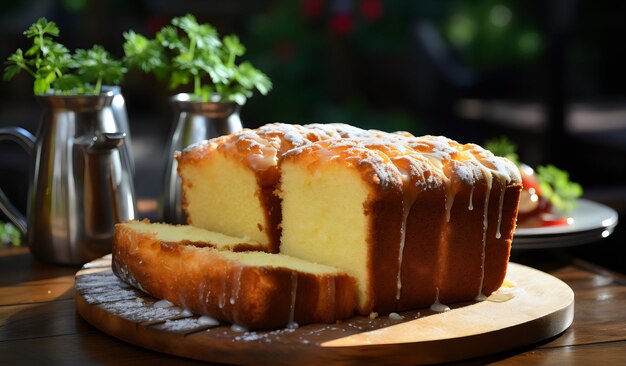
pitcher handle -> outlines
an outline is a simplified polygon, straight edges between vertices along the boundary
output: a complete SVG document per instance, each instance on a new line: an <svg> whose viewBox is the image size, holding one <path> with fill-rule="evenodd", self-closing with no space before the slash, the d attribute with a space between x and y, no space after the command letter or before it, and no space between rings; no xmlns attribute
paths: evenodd
<svg viewBox="0 0 626 366"><path fill-rule="evenodd" d="M24 129L19 127L5 127L0 129L0 142L7 140L15 142L31 155L33 155L35 150L35 138L31 133ZM25 215L20 212L10 201L0 187L0 209L7 217L20 231L23 236L25 236L27 231L27 221Z"/></svg>

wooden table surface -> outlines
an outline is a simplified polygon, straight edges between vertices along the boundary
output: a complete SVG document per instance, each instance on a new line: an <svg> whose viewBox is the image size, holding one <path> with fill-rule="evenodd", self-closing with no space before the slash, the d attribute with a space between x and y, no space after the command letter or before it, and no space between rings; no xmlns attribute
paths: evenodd
<svg viewBox="0 0 626 366"><path fill-rule="evenodd" d="M0 253L0 365L30 365L39 363L43 365L104 364L124 365L183 364L201 364L195 361L162 354L140 348L108 336L90 325L76 313L74 294L74 275L79 268L47 265L36 262L26 248L1 248ZM538 268L559 278L568 284L575 292L575 317L573 325L561 335L534 345L489 357L465 361L457 364L476 364L493 363L501 365L552 364L611 365L626 365L626 277L580 260L565 256L562 252L536 251L514 259L518 262Z"/></svg>

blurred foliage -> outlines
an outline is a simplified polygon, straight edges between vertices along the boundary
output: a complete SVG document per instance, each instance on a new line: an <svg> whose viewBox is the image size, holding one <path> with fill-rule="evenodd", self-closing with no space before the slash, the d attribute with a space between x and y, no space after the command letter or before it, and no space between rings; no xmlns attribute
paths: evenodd
<svg viewBox="0 0 626 366"><path fill-rule="evenodd" d="M471 66L481 69L500 67L511 64L523 63L537 59L543 47L544 39L537 26L538 21L534 19L535 13L526 13L523 2L507 0L487 0L465 1L448 1L449 10L448 15L442 19L441 23L444 35L449 43L464 56L466 62Z"/></svg>
<svg viewBox="0 0 626 366"><path fill-rule="evenodd" d="M517 152L518 147L515 143L505 136L502 136L498 138L491 139L485 142L484 148L490 151L494 154L498 156L504 157L510 160L514 163L519 166L520 162Z"/></svg>
<svg viewBox="0 0 626 366"><path fill-rule="evenodd" d="M409 34L407 27L413 14L406 7L416 7L412 2L370 0L329 2L318 0L290 1L280 0L253 21L250 33L254 37L249 48L249 56L261 69L266 70L274 83L274 91L261 102L251 101L250 106L261 115L271 115L279 121L290 122L344 122L367 128L376 128L388 130L416 130L418 125L410 113L399 106L385 107L369 104L364 94L369 91L359 88L362 83L367 88L376 88L373 84L367 82L368 76L355 66L363 64L365 59L374 55L402 55L406 53ZM349 68L350 74L337 75L337 69ZM400 91L388 90L390 98ZM336 2L343 4L344 8L333 6Z"/></svg>
<svg viewBox="0 0 626 366"><path fill-rule="evenodd" d="M10 244L14 246L21 246L21 234L17 228L10 223L4 223L0 221L0 245Z"/></svg>
<svg viewBox="0 0 626 366"><path fill-rule="evenodd" d="M304 120L327 121L342 121L366 127L375 116L378 128L391 130L397 127L413 131L421 129L399 100L403 91L398 86L406 85L408 80L388 80L410 70L389 70L395 61L406 59L411 51L412 26L416 20L423 18L429 19L439 26L442 37L467 66L478 69L500 67L533 61L539 57L544 40L535 24L534 13L527 14L528 10L521 3L508 0L447 1L426 0L417 2L394 0L337 0L333 1L311 0L292 1L278 0L254 20L250 33L254 38L250 42L250 56L260 68L267 71L275 85L273 93L261 102L255 101L252 107L262 115L272 115L281 121L296 122ZM367 93L373 94L371 88L394 86L384 94L392 101L381 101L377 98L378 105L368 104ZM391 113L381 103L392 104ZM346 69L347 73L338 75L337 71Z"/></svg>

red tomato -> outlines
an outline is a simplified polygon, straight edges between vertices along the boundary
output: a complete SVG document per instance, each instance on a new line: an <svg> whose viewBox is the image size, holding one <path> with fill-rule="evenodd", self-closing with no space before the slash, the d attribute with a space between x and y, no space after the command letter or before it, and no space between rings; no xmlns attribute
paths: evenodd
<svg viewBox="0 0 626 366"><path fill-rule="evenodd" d="M521 194L518 215L518 222L522 223L532 218L537 217L543 214L552 212L552 206L550 202L542 196L539 184L533 169L529 165L522 164L520 167L520 172L523 186L523 190ZM541 225L544 226L552 226L550 225Z"/></svg>

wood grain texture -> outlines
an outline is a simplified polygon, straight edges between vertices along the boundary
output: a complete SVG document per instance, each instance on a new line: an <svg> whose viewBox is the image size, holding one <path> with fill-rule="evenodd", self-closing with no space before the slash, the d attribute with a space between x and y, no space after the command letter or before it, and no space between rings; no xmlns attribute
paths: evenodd
<svg viewBox="0 0 626 366"><path fill-rule="evenodd" d="M20 247L16 248L4 248L0 249L0 287L9 287L49 279L53 279L57 281L67 282L69 284L73 283L73 276L80 267L74 266L55 266L37 262L31 255L28 247Z"/></svg>
<svg viewBox="0 0 626 366"><path fill-rule="evenodd" d="M574 294L566 284L549 275L531 268L512 263L509 267L508 278L517 284L512 291L513 296L505 302L486 301L479 303L454 305L452 312L434 313L429 310L403 313L405 320L392 320L385 316L372 320L366 317L356 317L345 322L333 325L314 324L297 329L271 332L238 333L225 326L211 328L198 324L196 316L179 312L167 313L158 319L141 318L141 312L127 310L136 307L147 313L153 312L155 299L145 297L138 291L119 285L108 268L101 260L99 265L78 273L76 279L78 311L86 320L108 334L149 349L207 361L241 364L318 364L326 362L358 364L417 364L450 361L486 355L511 349L549 338L562 332L571 324L574 310ZM94 291L101 288L97 283L107 283L109 290L117 288L122 295L117 299L108 295L100 299Z"/></svg>
<svg viewBox="0 0 626 366"><path fill-rule="evenodd" d="M622 365L626 355L626 317L624 313L623 291L626 287L625 276L568 256L568 252L561 250L545 250L514 253L515 260L551 274L566 282L575 291L575 322L562 334L538 343L483 357L465 360L454 364L473 365L495 364L502 365L552 364L613 364ZM90 325L76 313L75 301L62 299L30 304L0 305L0 364L15 365L81 365L90 364L113 365L202 364L206 363L147 350L109 336ZM36 282L36 286L28 286L27 290L40 291L39 286L46 286L41 280L62 277L75 274L76 268L39 264L32 259L27 248L0 248L0 301L4 301L7 291L23 282ZM73 293L73 279L68 286L72 287L68 294Z"/></svg>

